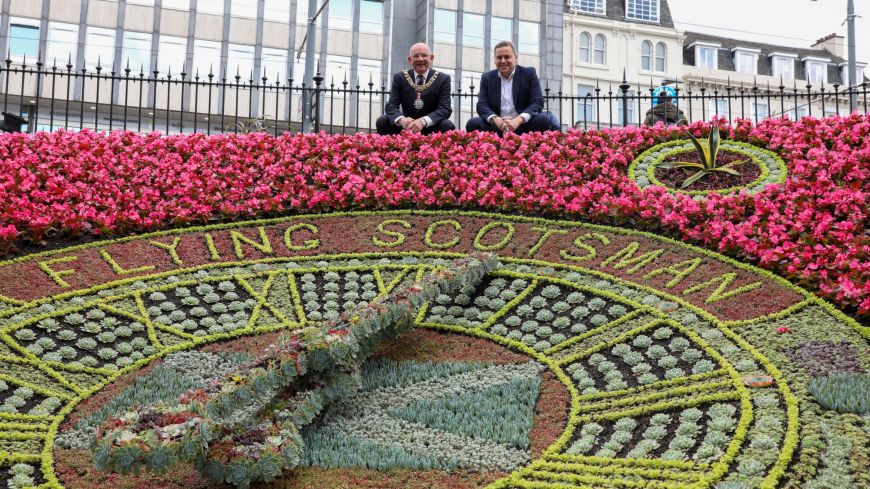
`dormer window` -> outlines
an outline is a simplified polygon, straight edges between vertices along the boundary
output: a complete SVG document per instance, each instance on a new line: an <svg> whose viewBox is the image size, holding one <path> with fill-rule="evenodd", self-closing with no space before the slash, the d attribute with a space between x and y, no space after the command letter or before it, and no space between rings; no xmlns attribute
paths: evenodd
<svg viewBox="0 0 870 489"><path fill-rule="evenodd" d="M805 66L805 74L807 82L811 85L817 86L829 83L828 82L827 75L827 65L831 60L827 58L823 58L809 56L802 58Z"/></svg>
<svg viewBox="0 0 870 489"><path fill-rule="evenodd" d="M731 50L734 54L734 59L735 71L739 73L753 74L757 74L757 68L758 64L757 60L760 49L738 47Z"/></svg>
<svg viewBox="0 0 870 489"><path fill-rule="evenodd" d="M774 52L769 55L771 59L772 70L771 74L775 77L784 80L795 80L795 61L798 57L795 54Z"/></svg>
<svg viewBox="0 0 870 489"><path fill-rule="evenodd" d="M649 22L659 22L659 0L626 0L626 18L632 20L639 20Z"/></svg>
<svg viewBox="0 0 870 489"><path fill-rule="evenodd" d="M604 0L569 0L569 7L572 11L591 14L605 15L606 13Z"/></svg>
<svg viewBox="0 0 870 489"><path fill-rule="evenodd" d="M722 45L719 43L697 41L689 45L689 47L694 47L695 51L695 66L706 69L713 70L718 69L718 50Z"/></svg>
<svg viewBox="0 0 870 489"><path fill-rule="evenodd" d="M852 86L853 84L849 76L849 72L848 63L844 62L839 64L840 72L840 79L842 84L848 86ZM862 82L862 75L867 65L864 63L856 63L856 78L857 80L854 84L858 84Z"/></svg>

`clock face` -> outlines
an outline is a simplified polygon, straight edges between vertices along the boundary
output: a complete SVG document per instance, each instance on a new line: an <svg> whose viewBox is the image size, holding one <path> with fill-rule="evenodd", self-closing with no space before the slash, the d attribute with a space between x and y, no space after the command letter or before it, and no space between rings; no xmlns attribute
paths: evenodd
<svg viewBox="0 0 870 489"><path fill-rule="evenodd" d="M582 223L470 212L396 212L323 214L156 233L26 256L0 265L0 416L23 435L3 440L3 449L35 467L34 480L75 487L61 452L83 448L81 443L107 415L118 415L132 406L123 399L160 397L152 392L164 374L179 379L174 395L220 375L255 349L243 341L338 318L339 314L416 281L455 258L478 252L497 253L501 265L476 287L437 297L416 312L416 331L388 346L363 367L363 384L356 394L332 405L303 434L306 445L302 466L332 469L428 470L490 474L466 483L499 487L585 487L620 481L711 487L723 482L772 487L784 481L786 468L818 467L821 462L798 451L801 432L831 444L843 415L822 409L808 391L812 378L867 370L866 330L825 302L770 273L708 251L648 233Z"/></svg>

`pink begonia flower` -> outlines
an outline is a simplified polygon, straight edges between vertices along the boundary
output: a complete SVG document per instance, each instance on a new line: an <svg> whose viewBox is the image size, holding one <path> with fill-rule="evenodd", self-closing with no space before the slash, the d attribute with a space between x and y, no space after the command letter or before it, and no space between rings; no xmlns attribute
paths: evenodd
<svg viewBox="0 0 870 489"><path fill-rule="evenodd" d="M641 191L627 176L627 167L638 154L656 144L684 136L684 128L656 126L498 137L492 134L468 134L458 131L426 137L417 134L383 137L360 133L351 136L318 134L272 136L262 133L214 135L175 135L57 131L53 133L0 135L0 242L40 238L48 230L107 234L151 230L198 220L253 217L264 212L344 209L446 207L529 213L554 212L604 223L640 220L691 241L796 278L844 306L857 306L860 313L870 313L870 243L867 226L870 216L870 115L855 115L822 119L768 119L757 125L739 118L730 126L720 119L721 131L729 138L765 147L780 154L788 166L788 180L782 185L770 185L757 194L712 195L702 202L652 186ZM710 127L700 121L690 124L689 131L704 137Z"/></svg>

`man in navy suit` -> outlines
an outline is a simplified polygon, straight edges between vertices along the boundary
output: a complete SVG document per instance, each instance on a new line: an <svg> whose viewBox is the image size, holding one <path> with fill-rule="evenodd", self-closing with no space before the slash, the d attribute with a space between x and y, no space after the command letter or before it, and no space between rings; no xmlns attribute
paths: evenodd
<svg viewBox="0 0 870 489"><path fill-rule="evenodd" d="M379 117L376 122L377 132L381 135L400 134L403 130L425 134L452 130L456 128L449 118L452 113L450 90L451 86L449 75L431 69L431 64L435 59L427 44L419 43L412 46L408 60L413 68L393 75L389 99L385 107L386 114Z"/></svg>
<svg viewBox="0 0 870 489"><path fill-rule="evenodd" d="M543 132L552 128L549 116L543 112L543 97L539 79L533 67L524 67L517 65L517 54L514 45L509 41L502 41L495 45L494 58L496 69L483 74L480 83L479 99L476 108L479 116L469 120L466 126L466 131L485 131L496 132L500 135L510 132L519 134L535 131Z"/></svg>

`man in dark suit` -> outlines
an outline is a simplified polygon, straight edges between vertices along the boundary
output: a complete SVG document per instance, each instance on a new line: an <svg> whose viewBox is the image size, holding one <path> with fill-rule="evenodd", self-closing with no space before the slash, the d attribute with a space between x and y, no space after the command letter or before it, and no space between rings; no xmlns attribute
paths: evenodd
<svg viewBox="0 0 870 489"><path fill-rule="evenodd" d="M534 68L518 66L515 46L509 41L502 41L495 45L494 58L496 69L483 74L480 83L479 99L476 108L479 116L469 120L466 126L466 131L485 131L496 132L500 135L510 132L519 134L535 131L543 132L550 129L551 123L549 116L543 112L543 97L539 79Z"/></svg>
<svg viewBox="0 0 870 489"><path fill-rule="evenodd" d="M389 99L385 107L386 114L379 117L376 124L378 134L383 135L399 134L403 130L425 134L452 130L456 128L449 118L452 113L450 90L451 86L449 75L431 69L431 64L435 58L426 44L419 43L412 46L408 60L413 68L393 75Z"/></svg>

